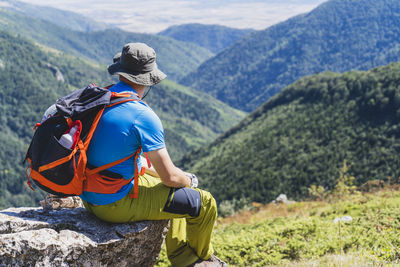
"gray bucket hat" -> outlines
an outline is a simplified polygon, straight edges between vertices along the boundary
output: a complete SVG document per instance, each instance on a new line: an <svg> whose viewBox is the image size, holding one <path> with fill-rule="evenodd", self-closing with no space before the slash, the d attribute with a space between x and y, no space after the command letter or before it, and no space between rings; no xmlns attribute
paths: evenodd
<svg viewBox="0 0 400 267"><path fill-rule="evenodd" d="M123 47L122 52L115 55L113 59L114 63L108 66L108 71L111 75L118 74L131 81L137 84L149 86L155 85L161 81L166 78L166 74L159 70L156 63L156 54L153 48L150 47L143 43L128 43Z"/></svg>

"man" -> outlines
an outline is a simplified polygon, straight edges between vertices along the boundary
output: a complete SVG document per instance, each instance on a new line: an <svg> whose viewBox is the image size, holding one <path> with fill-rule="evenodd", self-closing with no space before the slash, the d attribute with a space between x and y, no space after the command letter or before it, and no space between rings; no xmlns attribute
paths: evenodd
<svg viewBox="0 0 400 267"><path fill-rule="evenodd" d="M94 133L88 152L88 165L96 167L128 157L140 149L146 153L154 169L153 174L159 178L146 174L140 175L138 180L133 180L129 183L122 186L113 194L103 194L84 191L81 196L86 209L105 221L120 223L144 220L154 220L171 219L170 228L166 238L167 255L173 266L226 266L226 264L213 255L214 251L210 242L212 231L217 215L216 203L210 193L196 188L198 179L192 174L184 172L175 166L171 160L165 146L163 128L160 120L148 105L141 101L132 101L110 107L105 110ZM136 94L141 98L145 97L147 87L157 84L167 76L157 68L155 50L142 43L129 43L124 46L121 54L114 57L114 63L108 67L109 74L119 74L119 82L108 90L118 93L128 91ZM142 163L139 157L132 157L127 160L106 170L106 174L111 180L114 175L130 180L141 169ZM134 185L138 181L138 198L132 197Z"/></svg>

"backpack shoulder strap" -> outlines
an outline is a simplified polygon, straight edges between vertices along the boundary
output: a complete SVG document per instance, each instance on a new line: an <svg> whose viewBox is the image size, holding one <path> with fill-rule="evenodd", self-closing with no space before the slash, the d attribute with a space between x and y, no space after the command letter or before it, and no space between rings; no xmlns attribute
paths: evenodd
<svg viewBox="0 0 400 267"><path fill-rule="evenodd" d="M137 94L129 92L126 92L118 93L113 92L112 91L111 96L110 104L105 107L109 107L126 102L133 101L139 101L141 100L139 96Z"/></svg>

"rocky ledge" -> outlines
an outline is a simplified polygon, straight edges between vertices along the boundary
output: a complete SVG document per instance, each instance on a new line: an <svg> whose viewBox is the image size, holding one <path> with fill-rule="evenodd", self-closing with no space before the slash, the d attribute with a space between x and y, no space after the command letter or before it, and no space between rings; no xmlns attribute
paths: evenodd
<svg viewBox="0 0 400 267"><path fill-rule="evenodd" d="M10 208L0 211L0 267L7 266L58 266L82 266L86 267L93 266L153 266L157 260L164 239L168 229L168 221L148 221L126 224L111 224L99 220L82 208L50 210L39 208Z"/></svg>

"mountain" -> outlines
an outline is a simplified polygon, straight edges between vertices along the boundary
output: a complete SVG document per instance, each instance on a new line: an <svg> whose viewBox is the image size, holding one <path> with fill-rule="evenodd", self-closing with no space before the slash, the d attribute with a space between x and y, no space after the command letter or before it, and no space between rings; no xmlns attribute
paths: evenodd
<svg viewBox="0 0 400 267"><path fill-rule="evenodd" d="M204 93L193 91L195 90L179 85L174 82L166 80L154 87L148 97L149 104L160 118L164 126L168 149L173 158L177 159L187 153L191 150L205 145L211 142L221 134L239 122L245 115L245 113L234 109L210 96Z"/></svg>
<svg viewBox="0 0 400 267"><path fill-rule="evenodd" d="M201 64L196 71L183 78L180 83L208 93L220 100L238 109L249 111L255 110L259 106L286 86L304 76L325 71L343 72L350 70L365 70L400 60L400 2L391 0L332 0L321 5L307 14L300 15L261 31L256 32L240 40L214 57Z"/></svg>
<svg viewBox="0 0 400 267"><path fill-rule="evenodd" d="M111 27L105 23L95 21L102 18L86 18L76 13L55 8L44 6L34 5L22 2L11 0L0 0L0 7L11 11L20 13L28 16L45 20L62 27L64 27L72 30L88 32L95 31L104 30Z"/></svg>
<svg viewBox="0 0 400 267"><path fill-rule="evenodd" d="M36 122L40 121L45 110L61 96L86 85L91 82L101 85L107 85L111 83L111 78L106 72L105 67L62 53L50 52L21 37L16 37L6 32L0 31L0 122L2 126L0 133L0 208L11 206L31 206L43 198L43 194L39 189L32 193L25 184L24 168L21 164L33 133L32 129ZM244 116L243 112L237 111L203 93L199 93L170 81L165 81L153 88L147 99L152 107L160 116L164 124L167 147L173 159L179 158L182 153L206 144L238 122Z"/></svg>
<svg viewBox="0 0 400 267"><path fill-rule="evenodd" d="M236 29L224 26L218 25L208 25L196 23L191 24L185 24L172 26L163 31L159 33L159 35L166 36L170 37L176 40L193 43L206 48L216 54L255 30L249 29Z"/></svg>
<svg viewBox="0 0 400 267"><path fill-rule="evenodd" d="M185 156L178 165L196 174L199 178L201 187L209 190L218 201L238 199L245 197L252 201L269 202L282 193L287 194L289 198L302 198L308 196L308 188L312 185L320 185L328 189L334 187L341 168L346 160L348 168L348 175L354 176L356 184L360 185L370 179L397 179L400 175L399 165L400 159L400 63L393 63L387 66L364 72L356 71L340 74L329 72L306 77L292 84L247 117L238 125L231 129L208 146L197 150Z"/></svg>
<svg viewBox="0 0 400 267"><path fill-rule="evenodd" d="M117 29L107 29L102 31L90 32L83 32L70 30L44 20L34 18L6 10L0 8L0 29L20 35L30 39L38 43L63 52L104 64L110 64L113 57L116 53L121 51L123 45L129 42L144 42L156 49L158 66L167 74L169 79L176 80L193 70L202 62L212 56L211 52L194 44L181 42L168 37L127 32Z"/></svg>
<svg viewBox="0 0 400 267"><path fill-rule="evenodd" d="M106 80L106 72L92 66L83 61L69 57L46 53L39 49L36 45L21 38L14 37L6 32L0 31L0 121L1 125L0 140L0 207L17 206L21 205L30 206L43 198L43 193L38 190L32 192L25 184L26 179L24 175L25 169L21 164L33 133L32 128L40 120L44 110L60 96L65 94L89 81L101 82Z"/></svg>

